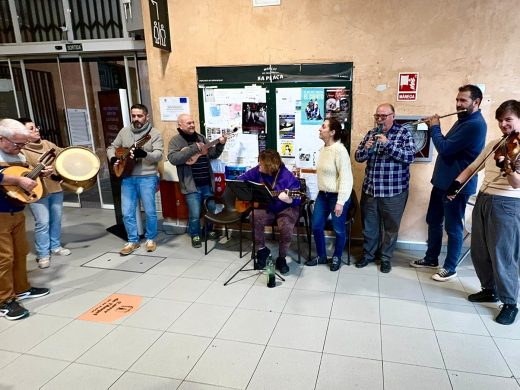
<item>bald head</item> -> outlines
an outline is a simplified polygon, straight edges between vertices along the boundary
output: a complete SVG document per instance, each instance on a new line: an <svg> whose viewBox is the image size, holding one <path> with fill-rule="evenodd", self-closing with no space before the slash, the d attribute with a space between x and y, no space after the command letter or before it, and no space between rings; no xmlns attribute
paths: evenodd
<svg viewBox="0 0 520 390"><path fill-rule="evenodd" d="M192 116L188 114L184 113L179 115L177 119L178 129L183 132L187 134L193 134L195 131L195 123Z"/></svg>

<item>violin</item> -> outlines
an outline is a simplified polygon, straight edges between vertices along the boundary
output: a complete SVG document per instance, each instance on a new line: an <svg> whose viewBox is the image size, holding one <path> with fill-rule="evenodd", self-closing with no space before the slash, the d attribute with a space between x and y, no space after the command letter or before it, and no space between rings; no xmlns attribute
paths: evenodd
<svg viewBox="0 0 520 390"><path fill-rule="evenodd" d="M502 176L506 176L520 170L520 163L519 159L520 155L520 134L514 131L509 134L504 136L504 137L500 142L495 145L496 148L494 156L497 165L500 169L502 173Z"/></svg>

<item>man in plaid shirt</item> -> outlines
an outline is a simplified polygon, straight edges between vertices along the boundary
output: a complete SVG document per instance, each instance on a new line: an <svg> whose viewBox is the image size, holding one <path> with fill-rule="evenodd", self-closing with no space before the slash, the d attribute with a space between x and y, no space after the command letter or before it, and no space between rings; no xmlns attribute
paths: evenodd
<svg viewBox="0 0 520 390"><path fill-rule="evenodd" d="M410 164L414 161L416 152L413 138L409 130L394 122L395 112L394 108L389 102L378 106L374 118L377 126L368 132L359 145L355 153L356 162L367 162L360 203L364 238L363 251L363 257L356 263L356 267L360 268L364 267L374 260L379 243L381 242L381 272L386 273L391 272L391 260L396 243L401 219L407 202L410 176L409 169Z"/></svg>

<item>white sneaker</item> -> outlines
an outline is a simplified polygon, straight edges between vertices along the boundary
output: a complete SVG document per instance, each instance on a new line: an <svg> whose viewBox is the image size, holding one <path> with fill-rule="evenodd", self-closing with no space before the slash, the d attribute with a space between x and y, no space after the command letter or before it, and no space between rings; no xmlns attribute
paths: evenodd
<svg viewBox="0 0 520 390"><path fill-rule="evenodd" d="M59 248L54 249L51 251L52 255L67 256L71 254L71 251L68 249L61 247L57 247Z"/></svg>
<svg viewBox="0 0 520 390"><path fill-rule="evenodd" d="M42 269L50 267L50 256L44 256L44 257L37 259L38 265L39 268Z"/></svg>
<svg viewBox="0 0 520 390"><path fill-rule="evenodd" d="M456 271L449 271L444 268L441 268L438 272L434 274L431 278L436 281L443 282L450 280L456 277L457 277L457 275Z"/></svg>

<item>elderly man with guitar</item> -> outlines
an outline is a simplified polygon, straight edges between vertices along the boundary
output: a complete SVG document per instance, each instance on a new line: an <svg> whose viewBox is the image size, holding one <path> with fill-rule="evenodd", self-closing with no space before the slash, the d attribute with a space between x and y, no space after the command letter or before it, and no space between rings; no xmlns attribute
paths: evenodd
<svg viewBox="0 0 520 390"><path fill-rule="evenodd" d="M28 316L30 312L17 301L21 300L40 297L49 294L49 289L32 287L28 280L26 266L26 258L29 248L26 236L24 208L25 204L37 201L43 192L40 176L48 176L52 174L52 167L41 163L33 169L28 168L24 156L19 152L29 142L30 132L23 124L12 119L1 119L0 124L0 187L3 191L0 191L0 315L9 320L17 320Z"/></svg>
<svg viewBox="0 0 520 390"><path fill-rule="evenodd" d="M113 167L115 175L122 178L121 187L121 201L123 220L128 237L128 242L120 251L121 256L129 255L140 247L136 216L136 210L139 198L145 211L146 222L145 227L146 251L151 252L156 251L156 240L158 233L158 221L155 200L155 195L159 180L158 173L158 165L163 155L163 138L158 129L154 128L150 120L147 107L141 104L134 104L131 108L132 125L121 129L114 141L107 149L107 156Z"/></svg>
<svg viewBox="0 0 520 390"><path fill-rule="evenodd" d="M213 185L214 181L210 161L212 159L216 159L222 154L227 138L223 135L211 143L202 135L195 131L195 123L191 115L181 114L177 118L178 132L170 141L168 159L171 164L176 166L180 184L181 191L185 196L189 211L188 229L193 247L198 248L202 247L200 219L202 205L205 199L213 195ZM214 231L208 231L208 239L218 239L219 235Z"/></svg>

